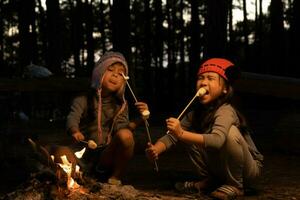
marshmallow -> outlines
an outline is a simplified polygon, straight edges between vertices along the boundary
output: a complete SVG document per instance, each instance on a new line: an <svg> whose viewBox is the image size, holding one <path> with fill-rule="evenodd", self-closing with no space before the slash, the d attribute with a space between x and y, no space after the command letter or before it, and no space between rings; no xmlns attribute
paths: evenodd
<svg viewBox="0 0 300 200"><path fill-rule="evenodd" d="M88 147L91 149L96 149L97 147L97 143L96 145L95 141L91 140L88 140Z"/></svg>
<svg viewBox="0 0 300 200"><path fill-rule="evenodd" d="M196 95L200 97L206 94L207 90L205 88L201 88L198 90Z"/></svg>
<svg viewBox="0 0 300 200"><path fill-rule="evenodd" d="M148 119L150 115L150 111L148 110L144 110L142 113L143 119Z"/></svg>

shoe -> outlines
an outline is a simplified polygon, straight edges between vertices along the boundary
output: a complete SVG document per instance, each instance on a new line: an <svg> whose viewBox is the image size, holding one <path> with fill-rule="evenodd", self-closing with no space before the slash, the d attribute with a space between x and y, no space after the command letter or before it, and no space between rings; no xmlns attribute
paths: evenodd
<svg viewBox="0 0 300 200"><path fill-rule="evenodd" d="M175 185L176 190L180 192L190 194L194 193L198 193L208 188L209 186L209 179L207 178L200 181L195 181L177 182Z"/></svg>
<svg viewBox="0 0 300 200"><path fill-rule="evenodd" d="M226 185L222 185L222 186L218 188L214 191L212 192L210 196L215 199L224 200L231 200L235 199L239 196L243 196L244 195L244 191L241 189L234 187L236 186Z"/></svg>
<svg viewBox="0 0 300 200"><path fill-rule="evenodd" d="M123 184L122 183L121 180L116 179L112 178L109 178L107 182L108 184L115 185L119 186Z"/></svg>
<svg viewBox="0 0 300 200"><path fill-rule="evenodd" d="M189 194L196 193L198 192L197 187L196 189L195 184L196 183L187 181L185 182L179 182L175 183L175 187L178 192Z"/></svg>

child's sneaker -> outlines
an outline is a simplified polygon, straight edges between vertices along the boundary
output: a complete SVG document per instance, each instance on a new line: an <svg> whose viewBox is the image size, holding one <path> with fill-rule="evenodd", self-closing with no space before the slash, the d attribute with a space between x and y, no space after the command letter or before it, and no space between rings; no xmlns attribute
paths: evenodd
<svg viewBox="0 0 300 200"><path fill-rule="evenodd" d="M198 191L197 188L195 186L194 182L191 182L187 181L185 182L179 182L175 183L175 187L178 192L190 194L199 192Z"/></svg>
<svg viewBox="0 0 300 200"><path fill-rule="evenodd" d="M208 188L210 183L208 178L207 178L200 181L195 181L177 182L175 185L176 190L180 192L190 194L194 193L198 193Z"/></svg>

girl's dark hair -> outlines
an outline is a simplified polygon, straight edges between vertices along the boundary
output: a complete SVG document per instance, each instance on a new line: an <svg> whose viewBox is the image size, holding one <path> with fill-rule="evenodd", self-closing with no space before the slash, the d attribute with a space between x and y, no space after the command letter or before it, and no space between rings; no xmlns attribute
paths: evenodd
<svg viewBox="0 0 300 200"><path fill-rule="evenodd" d="M195 110L192 122L192 126L194 127L196 132L200 132L202 133L210 129L214 121L215 114L219 107L224 104L231 104L235 109L237 114L240 121L240 127L247 127L247 124L245 119L243 115L237 110L233 104L233 100L234 92L232 85L225 81L225 86L227 89L227 93L224 94L209 105L205 106L198 101L196 105L195 104Z"/></svg>

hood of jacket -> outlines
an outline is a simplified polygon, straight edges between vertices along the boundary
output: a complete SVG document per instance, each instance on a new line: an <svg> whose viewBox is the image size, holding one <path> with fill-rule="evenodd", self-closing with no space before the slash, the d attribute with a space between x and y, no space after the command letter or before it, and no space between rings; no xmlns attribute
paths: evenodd
<svg viewBox="0 0 300 200"><path fill-rule="evenodd" d="M98 93L99 98L98 103L98 130L99 140L98 144L101 144L103 141L102 135L101 120L102 106L101 95L102 83L104 75L109 66L113 65L115 63L121 63L125 68L125 76L128 76L128 65L126 61L124 56L120 53L118 52L108 51L103 55L95 65L95 66L93 70L91 81L91 87L95 89ZM118 98L122 103L120 110L117 113L114 117L112 127L109 129L112 130L115 123L116 119L121 112L123 112L126 106L125 93L126 84L124 84L119 90L116 94L116 98ZM111 133L110 131L106 143L110 143Z"/></svg>
<svg viewBox="0 0 300 200"><path fill-rule="evenodd" d="M126 61L124 56L120 53L118 52L108 51L101 57L95 65L94 69L93 70L91 81L91 87L97 90L101 89L102 85L103 75L104 77L105 72L108 68L110 66L118 62L122 64L125 68L125 76L128 76L128 65ZM120 88L120 89L117 93L118 98L121 100L123 99L123 96L125 92L125 84L124 87Z"/></svg>

